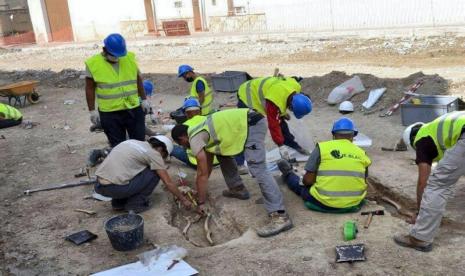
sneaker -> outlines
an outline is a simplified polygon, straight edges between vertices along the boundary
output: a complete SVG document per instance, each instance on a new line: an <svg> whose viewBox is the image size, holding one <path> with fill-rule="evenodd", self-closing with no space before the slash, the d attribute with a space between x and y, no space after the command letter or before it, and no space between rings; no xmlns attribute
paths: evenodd
<svg viewBox="0 0 465 276"><path fill-rule="evenodd" d="M241 200L248 200L250 197L250 195L248 191L245 186L242 186L234 189L224 190L222 193L224 197L240 199Z"/></svg>
<svg viewBox="0 0 465 276"><path fill-rule="evenodd" d="M432 243L430 242L425 242L417 239L409 235L395 235L393 239L395 243L401 246L406 247L412 248L419 251L426 252L430 252L432 249Z"/></svg>
<svg viewBox="0 0 465 276"><path fill-rule="evenodd" d="M277 165L279 169L284 177L286 176L293 171L293 167L292 166L288 161L284 159L281 159L277 161Z"/></svg>
<svg viewBox="0 0 465 276"><path fill-rule="evenodd" d="M276 235L280 233L288 230L292 228L293 226L292 220L289 217L287 213L282 213L274 212L269 215L270 219L268 223L264 226L256 231L258 236L263 237L268 237Z"/></svg>
<svg viewBox="0 0 465 276"><path fill-rule="evenodd" d="M237 166L238 172L240 175L244 175L249 173L248 168L244 165L239 165Z"/></svg>

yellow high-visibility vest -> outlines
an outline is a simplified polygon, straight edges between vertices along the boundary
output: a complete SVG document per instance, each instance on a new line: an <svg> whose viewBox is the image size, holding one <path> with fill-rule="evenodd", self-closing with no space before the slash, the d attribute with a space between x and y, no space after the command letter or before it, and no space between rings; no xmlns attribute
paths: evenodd
<svg viewBox="0 0 465 276"><path fill-rule="evenodd" d="M135 108L140 105L137 82L138 69L134 53L128 52L126 56L119 58L119 72L115 71L110 63L106 60L102 54L97 54L90 58L85 62L96 84L96 96L99 110L103 112L110 112Z"/></svg>
<svg viewBox="0 0 465 276"><path fill-rule="evenodd" d="M13 120L18 120L23 117L22 116L21 112L17 109L13 107L6 104L0 103L0 114L4 119Z"/></svg>
<svg viewBox="0 0 465 276"><path fill-rule="evenodd" d="M201 105L201 115L207 115L211 113L212 112L213 96L213 92L208 85L207 81L202 77L198 76L199 77L196 77L192 84L190 92L190 96L194 98L199 99L199 96L197 92L196 87L198 81L203 81L205 87L204 96L204 101Z"/></svg>
<svg viewBox="0 0 465 276"><path fill-rule="evenodd" d="M248 109L243 108L241 109L232 109L216 112L207 116L196 116L185 122L184 124L188 126L188 133L189 139L201 131L208 131L210 139L208 143L205 147L205 150L216 155L225 156L234 156L242 152L244 148L248 133L248 126L247 119Z"/></svg>
<svg viewBox="0 0 465 276"><path fill-rule="evenodd" d="M301 85L293 78L271 77L263 77L251 80L244 83L239 87L238 94L239 99L247 105L251 109L253 109L265 116L266 114L266 99L272 102L280 109L280 115L285 115L287 112L287 100L292 93L301 93Z"/></svg>
<svg viewBox="0 0 465 276"><path fill-rule="evenodd" d="M443 158L445 151L455 145L458 139L461 135L463 129L465 125L465 111L457 111L449 113L445 114L437 118L431 122L423 125L419 130L416 136L413 144L415 145L419 140L425 137L431 137L433 140L438 152L438 156L433 161L438 161Z"/></svg>
<svg viewBox="0 0 465 276"><path fill-rule="evenodd" d="M372 163L364 151L353 143L346 139L338 139L320 143L319 144L321 159L318 169L316 181L310 188L310 194L324 205L335 208L346 208L358 205L365 198L367 186L365 180L366 168Z"/></svg>

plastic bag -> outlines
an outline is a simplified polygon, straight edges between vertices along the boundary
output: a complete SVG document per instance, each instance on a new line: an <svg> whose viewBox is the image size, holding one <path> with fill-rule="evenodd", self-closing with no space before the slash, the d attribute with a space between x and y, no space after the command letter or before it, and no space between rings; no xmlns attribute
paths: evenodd
<svg viewBox="0 0 465 276"><path fill-rule="evenodd" d="M360 79L357 75L341 84L332 90L327 99L327 103L331 105L338 104L351 98L355 95L364 91L365 89Z"/></svg>
<svg viewBox="0 0 465 276"><path fill-rule="evenodd" d="M365 102L362 103L362 105L365 109L369 109L372 108L384 93L386 90L386 88L379 88L370 91L368 98Z"/></svg>

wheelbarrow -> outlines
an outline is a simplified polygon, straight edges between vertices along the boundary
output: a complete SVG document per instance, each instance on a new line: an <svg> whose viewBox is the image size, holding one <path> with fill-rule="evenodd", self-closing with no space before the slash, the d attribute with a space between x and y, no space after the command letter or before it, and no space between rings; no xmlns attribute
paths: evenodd
<svg viewBox="0 0 465 276"><path fill-rule="evenodd" d="M8 97L8 102L10 106L13 99L14 101L13 106L17 106L18 102L20 107L24 107L27 99L28 103L34 104L38 102L40 96L36 89L37 84L38 85L39 81L31 80L26 81L22 81L9 84L8 85L0 86L0 96Z"/></svg>

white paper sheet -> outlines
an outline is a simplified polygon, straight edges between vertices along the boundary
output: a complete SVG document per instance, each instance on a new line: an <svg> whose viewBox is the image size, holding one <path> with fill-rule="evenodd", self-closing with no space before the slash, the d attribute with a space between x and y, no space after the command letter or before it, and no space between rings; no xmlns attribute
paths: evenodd
<svg viewBox="0 0 465 276"><path fill-rule="evenodd" d="M96 276L152 276L156 275L171 276L189 276L194 275L199 272L193 268L188 264L182 260L169 270L166 269L172 264L172 259L162 259L161 257L155 262L151 262L148 266L144 266L140 261L133 263L117 267L104 271L93 274L91 275Z"/></svg>

